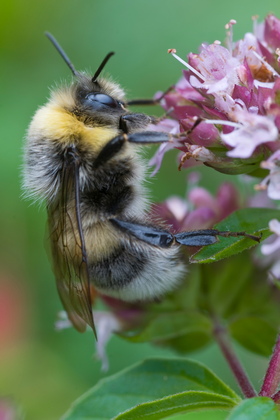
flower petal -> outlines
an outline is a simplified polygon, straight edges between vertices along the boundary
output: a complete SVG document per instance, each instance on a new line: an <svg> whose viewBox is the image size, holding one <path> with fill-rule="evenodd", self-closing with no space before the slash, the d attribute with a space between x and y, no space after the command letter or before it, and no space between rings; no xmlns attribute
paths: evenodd
<svg viewBox="0 0 280 420"><path fill-rule="evenodd" d="M253 114L246 111L238 111L234 113L235 118L243 125L228 134L221 134L221 137L224 142L234 148L226 154L231 157L249 158L260 144L275 141L278 137L278 131L276 126L272 120L268 117Z"/></svg>

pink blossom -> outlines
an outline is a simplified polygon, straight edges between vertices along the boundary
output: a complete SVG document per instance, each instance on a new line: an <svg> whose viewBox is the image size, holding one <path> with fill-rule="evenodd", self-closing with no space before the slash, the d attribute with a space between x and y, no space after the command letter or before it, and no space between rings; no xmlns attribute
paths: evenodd
<svg viewBox="0 0 280 420"><path fill-rule="evenodd" d="M181 150L184 154L181 158L181 167L185 167L189 158L196 160L221 172L233 174L248 173L258 170L262 161L264 167L276 151L280 149L280 68L279 63L280 47L280 20L269 14L263 24L254 23L255 29L254 33L246 33L242 39L234 43L232 29L235 21L231 21L227 26L228 33L227 46L223 46L216 42L212 44L202 44L199 54L190 53L186 62L171 50L172 55L179 60L184 67L183 77L162 100L162 105L166 110L172 107L171 119L179 124L175 129L186 134L178 141L161 147L159 152L151 163L159 167L164 154L172 146ZM268 192L272 198L279 197L278 165L274 159L269 180Z"/></svg>
<svg viewBox="0 0 280 420"><path fill-rule="evenodd" d="M270 276L272 279L272 281L276 279L280 280L280 260L278 259L272 266L269 271Z"/></svg>
<svg viewBox="0 0 280 420"><path fill-rule="evenodd" d="M272 199L280 199L280 150L278 150L266 160L261 163L261 167L270 171L270 174L266 177L264 179L255 189L267 189L268 196Z"/></svg>
<svg viewBox="0 0 280 420"><path fill-rule="evenodd" d="M276 219L272 219L269 223L269 227L271 231L275 234L273 239L271 242L271 238L269 238L269 242L262 245L261 247L261 251L263 255L264 255L269 257L265 257L270 260L269 262L271 266L269 270L270 276L274 278L279 279L280 277L280 262L279 258L280 246L280 222Z"/></svg>
<svg viewBox="0 0 280 420"><path fill-rule="evenodd" d="M161 166L162 160L166 152L174 148L174 143L162 143L159 147L156 153L152 159L150 160L149 165L154 167L154 169L151 175L152 176L153 176L157 173ZM158 130L166 132L170 132L172 134L177 134L180 132L179 129L179 125L178 121L169 119L164 119L156 126L152 124L149 126L149 130L153 130L158 131Z"/></svg>
<svg viewBox="0 0 280 420"><path fill-rule="evenodd" d="M259 145L277 140L278 138L278 130L272 119L260 115L256 115L251 112L238 110L234 112L234 117L240 122L240 126L230 133L226 134L221 133L221 139L227 144L233 148L233 149L226 154L231 157L249 158L254 152Z"/></svg>
<svg viewBox="0 0 280 420"><path fill-rule="evenodd" d="M175 196L170 196L166 201L166 206L168 211L170 211L176 220L181 221L183 221L188 210L188 207L187 202L179 197Z"/></svg>
<svg viewBox="0 0 280 420"><path fill-rule="evenodd" d="M269 15L265 21L264 32L264 38L269 47L274 48L272 49L279 48L280 42L280 21L273 15Z"/></svg>
<svg viewBox="0 0 280 420"><path fill-rule="evenodd" d="M154 166L154 169L151 175L152 176L153 176L157 173L161 166L162 160L164 156L165 153L169 150L173 149L174 147L175 146L171 143L164 143L160 145L156 153L153 157L149 162L150 167L151 166Z"/></svg>
<svg viewBox="0 0 280 420"><path fill-rule="evenodd" d="M264 244L261 246L261 250L264 255L268 255L276 251L276 250L280 250L280 222L276 219L274 219L269 222L269 228L272 232L276 234L276 238L274 241L274 242L268 244Z"/></svg>
<svg viewBox="0 0 280 420"><path fill-rule="evenodd" d="M218 190L215 196L211 195L207 190L201 187L195 186L189 191L186 200L174 196L165 201L165 202L153 205L152 210L152 214L155 218L159 218L165 221L173 227L174 231L191 230L207 228L210 228L219 221L223 219L239 207L237 191L233 185L229 183L223 183Z"/></svg>
<svg viewBox="0 0 280 420"><path fill-rule="evenodd" d="M14 420L19 419L19 415L20 415L18 411L15 406L14 402L11 398L5 397L1 397L0 402L0 420ZM20 416L21 419L23 417L21 416Z"/></svg>
<svg viewBox="0 0 280 420"><path fill-rule="evenodd" d="M112 313L107 311L97 311L93 311L97 334L98 338L96 344L97 358L101 360L102 364L102 370L107 371L109 367L108 359L106 351L106 346L113 333L115 333L122 330L122 326L120 322L116 316Z"/></svg>
<svg viewBox="0 0 280 420"><path fill-rule="evenodd" d="M93 316L96 329L97 338L96 347L96 357L101 361L102 365L101 369L104 371L107 371L109 366L108 361L106 350L106 346L112 335L112 334L120 331L123 329L123 325L116 315L112 312L106 311L101 311L93 310ZM62 330L73 327L67 316L66 311L61 311L58 315L58 320L55 325L57 330Z"/></svg>
<svg viewBox="0 0 280 420"><path fill-rule="evenodd" d="M189 55L189 62L203 77L202 83L196 76L190 75L190 84L195 88L201 88L206 89L208 94L219 92L221 91L231 93L233 86L239 82L238 77L237 70L239 66L239 61L234 57L230 53L226 48L216 44L206 45L202 43L200 55L192 54Z"/></svg>

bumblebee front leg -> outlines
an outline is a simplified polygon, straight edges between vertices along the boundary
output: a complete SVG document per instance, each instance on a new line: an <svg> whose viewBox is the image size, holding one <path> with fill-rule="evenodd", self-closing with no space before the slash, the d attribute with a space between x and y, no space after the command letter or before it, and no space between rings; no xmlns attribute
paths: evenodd
<svg viewBox="0 0 280 420"><path fill-rule="evenodd" d="M110 219L111 223L116 227L125 232L151 245L158 246L162 248L167 248L177 243L178 244L188 246L204 246L212 244L218 241L218 236L227 237L232 237L243 236L259 242L260 238L256 236L248 234L245 232L239 232L221 231L213 229L206 229L179 233L174 235L167 231L158 227L154 227L116 219Z"/></svg>
<svg viewBox="0 0 280 420"><path fill-rule="evenodd" d="M127 134L136 131L143 130L143 128L148 126L150 124L158 122L158 118L141 113L132 113L130 114L126 114L120 117L119 122L119 129L123 131L123 133Z"/></svg>
<svg viewBox="0 0 280 420"><path fill-rule="evenodd" d="M96 168L105 163L113 157L119 152L126 142L141 144L154 144L168 142L172 140L174 136L168 133L163 132L149 131L143 131L130 134L125 133L115 137L110 141L106 144L97 157L94 164Z"/></svg>

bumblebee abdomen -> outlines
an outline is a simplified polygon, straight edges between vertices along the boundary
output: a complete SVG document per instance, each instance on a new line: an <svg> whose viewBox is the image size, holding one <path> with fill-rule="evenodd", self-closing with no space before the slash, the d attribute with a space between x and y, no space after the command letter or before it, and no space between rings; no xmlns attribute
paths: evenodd
<svg viewBox="0 0 280 420"><path fill-rule="evenodd" d="M167 249L163 249L152 246L135 239L132 241L122 239L122 246L118 245L106 258L102 258L94 264L89 264L89 270L90 280L93 284L101 293L128 301L147 300L152 299L156 296L160 296L176 287L181 280L186 271L184 266L181 262L178 254L180 248L174 247Z"/></svg>
<svg viewBox="0 0 280 420"><path fill-rule="evenodd" d="M96 287L101 290L110 289L115 293L133 280L144 268L147 262L147 256L143 253L134 253L124 248L124 246L119 246L113 250L111 254L105 258L103 258L96 263L90 266L90 277Z"/></svg>

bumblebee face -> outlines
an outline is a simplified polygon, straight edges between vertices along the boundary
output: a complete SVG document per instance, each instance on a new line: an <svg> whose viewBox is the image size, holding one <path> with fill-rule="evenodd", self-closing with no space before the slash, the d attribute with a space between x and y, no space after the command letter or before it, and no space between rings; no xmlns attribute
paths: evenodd
<svg viewBox="0 0 280 420"><path fill-rule="evenodd" d="M111 125L118 126L118 119L127 113L125 106L123 90L119 88L119 86L114 83L108 82L107 80L101 79L97 82L93 82L91 78L85 75L80 75L74 87L73 95L75 99L75 106L73 113L87 124L90 125Z"/></svg>

